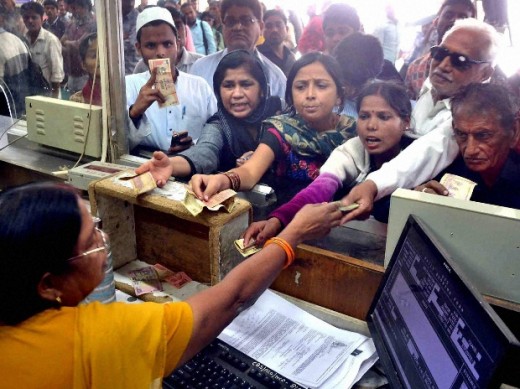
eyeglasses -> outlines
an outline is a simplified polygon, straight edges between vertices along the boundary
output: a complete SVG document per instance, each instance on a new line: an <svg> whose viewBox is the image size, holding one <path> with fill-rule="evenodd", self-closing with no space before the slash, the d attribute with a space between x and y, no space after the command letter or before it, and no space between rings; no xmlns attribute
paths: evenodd
<svg viewBox="0 0 520 389"><path fill-rule="evenodd" d="M69 262L82 258L95 253L100 252L104 250L108 253L108 240L106 234L100 229L96 227L95 229L101 236L103 245L94 249L86 251L76 256L67 259L66 261Z"/></svg>
<svg viewBox="0 0 520 389"><path fill-rule="evenodd" d="M463 54L452 52L445 48L440 46L434 46L430 48L430 52L433 59L440 62L444 60L444 58L449 57L451 62L452 66L459 70L464 71L468 69L473 65L478 64L488 63L491 61L474 60Z"/></svg>
<svg viewBox="0 0 520 389"><path fill-rule="evenodd" d="M242 16L237 19L233 17L226 17L222 22L226 27L231 28L232 28L239 24L243 27L248 27L255 23L258 20L249 16Z"/></svg>

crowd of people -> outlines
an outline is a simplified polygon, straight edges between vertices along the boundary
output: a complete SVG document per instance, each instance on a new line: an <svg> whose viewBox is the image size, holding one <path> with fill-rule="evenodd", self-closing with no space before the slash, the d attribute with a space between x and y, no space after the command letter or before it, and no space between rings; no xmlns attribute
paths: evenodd
<svg viewBox="0 0 520 389"><path fill-rule="evenodd" d="M244 233L245 244L266 244L262 250L236 267L220 284L181 303L160 305L79 304L101 280L106 264L107 238L94 224L78 194L60 185L37 183L1 192L0 196L0 241L1 261L0 346L12 350L1 357L0 369L9 386L32 387L44 377L49 387L120 387L123 382L148 388L209 343L247 303L257 297L294 258L294 248L302 241L324 235L339 223L371 216L386 223L391 193L401 187L444 196L449 194L439 181L446 171L476 182L471 200L520 209L520 111L517 99L518 82L511 85L496 66L501 40L494 26L478 20L472 0L445 0L438 11L427 40L432 47L419 46L401 74L396 70L393 30L397 20L391 9L386 10L388 20L380 32L390 40L365 33L356 9L344 3L332 4L321 13L313 11L305 28L294 14L278 9L264 10L259 0L213 0L202 15L196 1L160 0L156 6L122 0L128 139L131 152L152 151L153 157L136 169L137 174L149 171L161 188L171 176L188 179L195 195L204 200L225 189L247 191L263 181L280 193L278 207L264 220L256 220ZM20 35L10 0L0 0L0 79L10 84L34 62L39 66L53 96L66 84L76 101L101 104L96 26L90 0L27 2L19 9L26 31ZM159 69L149 66L153 59L168 59L179 104L162 107L167 97L156 87ZM114 382L105 365L127 366L130 357L133 367L122 381ZM40 374L29 374L21 367L44 355ZM357 203L357 208L344 215L338 207ZM111 328L110 336L99 336L104 327Z"/></svg>

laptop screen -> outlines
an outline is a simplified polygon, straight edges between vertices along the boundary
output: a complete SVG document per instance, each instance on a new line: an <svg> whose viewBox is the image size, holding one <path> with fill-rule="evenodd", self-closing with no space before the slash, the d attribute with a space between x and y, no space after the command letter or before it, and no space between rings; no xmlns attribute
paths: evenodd
<svg viewBox="0 0 520 389"><path fill-rule="evenodd" d="M511 344L517 341L478 293L462 278L446 254L426 231L421 222L410 216L386 272L385 277L372 305L367 320L385 370L390 370L389 379L397 387L420 388L484 388L492 382Z"/></svg>

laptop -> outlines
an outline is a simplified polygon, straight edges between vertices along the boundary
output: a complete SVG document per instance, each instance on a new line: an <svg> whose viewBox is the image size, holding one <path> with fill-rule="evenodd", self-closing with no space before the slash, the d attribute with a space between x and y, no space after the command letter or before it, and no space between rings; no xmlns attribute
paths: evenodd
<svg viewBox="0 0 520 389"><path fill-rule="evenodd" d="M367 323L379 355L382 366L392 388L479 388L498 387L503 383L520 387L520 343L479 293L465 278L447 253L420 219L410 215L399 239L382 281L367 315Z"/></svg>

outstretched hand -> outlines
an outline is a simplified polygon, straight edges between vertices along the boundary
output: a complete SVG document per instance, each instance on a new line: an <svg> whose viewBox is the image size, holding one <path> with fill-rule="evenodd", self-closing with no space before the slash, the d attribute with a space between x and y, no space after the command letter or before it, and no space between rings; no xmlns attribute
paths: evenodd
<svg viewBox="0 0 520 389"><path fill-rule="evenodd" d="M293 247L298 244L304 241L321 237L329 233L332 228L340 225L342 214L338 207L338 203L334 203L311 204L307 204L299 211L288 225L278 236L293 242Z"/></svg>
<svg viewBox="0 0 520 389"><path fill-rule="evenodd" d="M144 163L135 170L135 174L142 174L146 172L150 172L155 180L158 187L164 186L173 173L173 168L170 160L164 152L160 151L155 151L153 155L152 159Z"/></svg>
<svg viewBox="0 0 520 389"><path fill-rule="evenodd" d="M278 219L273 217L267 220L264 220L252 223L246 230L243 235L244 241L244 246L248 247L252 245L253 243L258 246L262 246L268 239L277 235L280 231L282 229L282 225Z"/></svg>
<svg viewBox="0 0 520 389"><path fill-rule="evenodd" d="M356 186L340 201L342 205L349 205L356 202L359 206L357 208L343 216L341 223L342 224L355 219L363 220L368 218L373 208L374 200L377 193L377 188L374 182L370 180L366 180Z"/></svg>

